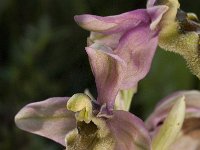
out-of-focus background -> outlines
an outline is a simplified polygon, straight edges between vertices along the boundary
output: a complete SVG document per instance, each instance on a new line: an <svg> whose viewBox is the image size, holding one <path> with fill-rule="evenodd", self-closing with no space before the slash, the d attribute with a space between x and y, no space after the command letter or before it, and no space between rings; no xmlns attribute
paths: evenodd
<svg viewBox="0 0 200 150"><path fill-rule="evenodd" d="M0 150L13 150L17 149L22 150L42 150L46 149L51 150L64 149L60 145L44 138L31 134L25 132L17 128L14 123L14 116L24 105L34 101L43 100L50 97L59 96L69 96L79 92L83 92L85 88L89 89L93 95L96 95L95 84L84 48L86 45L86 38L90 33L83 30L74 23L73 16L77 14L89 13L102 16L119 14L125 12L139 8L145 8L146 0L51 0L1 0L0 3ZM135 96L132 104L131 111L142 118L145 119L155 106L158 101L165 96L177 90L199 89L200 85L198 79L190 73L186 66L185 61L178 55L158 49L155 56L151 70L147 77L139 83L138 93ZM181 7L186 11L192 11L200 16L200 1L181 0Z"/></svg>

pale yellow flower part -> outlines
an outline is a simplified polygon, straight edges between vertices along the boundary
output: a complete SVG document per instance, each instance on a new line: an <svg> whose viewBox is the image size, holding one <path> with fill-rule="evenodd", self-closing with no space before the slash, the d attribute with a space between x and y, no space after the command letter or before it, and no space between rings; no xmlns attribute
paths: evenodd
<svg viewBox="0 0 200 150"><path fill-rule="evenodd" d="M67 109L73 111L73 112L77 112L76 115L76 119L79 121L86 121L84 122L89 123L91 121L92 117L92 106L90 97L84 94L80 93L76 94L74 94L68 101L67 105Z"/></svg>
<svg viewBox="0 0 200 150"><path fill-rule="evenodd" d="M155 136L153 139L152 144L152 146L153 150L168 150L169 146L175 141L178 134L179 134L182 127L185 116L185 100L184 102L185 97L184 96L180 98L179 99L176 103L175 103L170 112L165 120L163 125L162 126L159 130L159 131Z"/></svg>
<svg viewBox="0 0 200 150"><path fill-rule="evenodd" d="M195 14L185 12L180 9L180 5L178 1L179 0L157 0L155 4L156 5L166 5L169 7L168 11L164 14L160 23L161 29L160 33L159 34L159 46L165 50L174 52L180 54L186 61L188 66L193 74L197 76L200 80L200 42L199 38L200 30L200 22Z"/></svg>

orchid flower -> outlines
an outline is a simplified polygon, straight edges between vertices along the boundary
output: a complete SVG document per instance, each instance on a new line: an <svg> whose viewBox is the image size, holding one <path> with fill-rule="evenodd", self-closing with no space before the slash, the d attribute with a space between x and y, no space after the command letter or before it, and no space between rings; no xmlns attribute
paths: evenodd
<svg viewBox="0 0 200 150"><path fill-rule="evenodd" d="M165 119L168 114L170 109L177 101L179 97L184 96L186 105L185 117L182 128L180 132L177 137L169 147L168 149L171 150L198 150L200 147L200 91L181 91L173 94L163 99L157 106L154 111L149 117L146 122L146 125L149 131L154 143L156 144L156 143L155 139L157 134L162 127ZM176 117L178 116L173 116Z"/></svg>
<svg viewBox="0 0 200 150"><path fill-rule="evenodd" d="M100 150L104 149L115 150L133 150L131 149L144 150L142 149L150 150L150 137L145 127L143 122L138 118L130 113L125 111L117 110L113 111L111 115L105 112L104 107L99 108L99 106L92 102L88 96L84 94L76 94L70 98L64 97L51 98L44 101L33 103L26 106L17 114L15 118L17 126L22 129L26 131L40 135L51 139L63 145L69 150ZM67 102L67 109L65 106Z"/></svg>
<svg viewBox="0 0 200 150"><path fill-rule="evenodd" d="M108 113L104 106L99 106L86 95L80 93L74 95L70 98L64 97L51 98L44 101L29 104L22 108L15 118L16 123L18 127L26 131L46 137L55 141L65 146L67 150L108 150L106 149L113 150L162 150L167 150L175 140L182 126L185 115L185 98L181 95L177 100L169 113L166 118L163 125L151 143L150 135L143 122L139 118L128 112L120 110L113 110L111 115ZM67 102L67 109L65 106ZM169 107L166 111L169 111Z"/></svg>
<svg viewBox="0 0 200 150"><path fill-rule="evenodd" d="M152 144L149 132L145 127L144 122L134 115L126 111L129 107L131 98L134 92L128 90L136 88L138 82L145 77L149 70L153 56L155 52L158 40L158 35L160 30L160 21L164 13L168 10L168 6L164 5L154 6L147 9L142 9L129 12L116 16L102 17L90 15L86 15L76 16L75 19L79 25L91 32L86 49L90 62L91 67L95 78L98 96L95 101L90 95L81 93L75 94L71 97L63 97L51 98L44 101L29 104L22 108L16 116L15 121L18 127L23 130L49 138L65 146L69 150L133 150L156 150L164 144L164 149L168 148L177 136L182 126L185 114L185 106L184 97L179 97L178 101L173 106L160 130L156 135ZM115 110L117 94L120 97L118 103L120 105L120 99L124 99L124 106L119 108L124 110Z"/></svg>
<svg viewBox="0 0 200 150"><path fill-rule="evenodd" d="M102 104L106 103L108 107L112 107L115 100L117 94L119 90L128 90L136 88L138 81L139 81L146 76L150 68L151 64L158 42L158 34L160 30L160 26L158 25L164 13L168 10L168 6L164 5L160 5L146 9L142 9L136 10L121 14L120 15L103 17L92 15L87 14L75 16L75 21L83 28L91 32L87 43L86 51L89 57L90 62L97 86L98 96L97 100ZM124 108L128 111L128 106Z"/></svg>
<svg viewBox="0 0 200 150"><path fill-rule="evenodd" d="M164 49L170 51L172 51L179 54L183 56L187 62L188 66L195 75L199 78L200 78L200 56L199 58L200 44L199 36L200 32L200 22L196 15L193 13L188 13L181 10L180 7L178 0L149 0L147 6L147 8L149 8L161 5L167 5L169 9L168 10L163 16L160 22L161 28L161 30L159 34L159 46Z"/></svg>
<svg viewBox="0 0 200 150"><path fill-rule="evenodd" d="M85 28L92 31L91 35L88 41L88 46L86 49L94 76L96 81L98 95L97 100L92 100L88 95L79 93L74 95L70 98L66 97L51 98L44 101L34 103L26 105L16 116L15 119L17 126L22 129L51 139L63 145L68 149L78 149L82 150L87 149L93 149L97 150L102 149L112 149L116 150L133 149L151 149L150 137L142 121L131 113L121 110L113 110L116 97L120 90L133 88L137 85L138 81L146 75L149 69L156 47L158 39L158 32L159 28L156 26L164 12L167 10L167 6L158 6L149 10L143 9L122 14L117 16L103 17L92 16L90 15L76 16L75 18L78 23ZM122 91L122 98L129 99L134 92L124 92L124 95ZM124 107L128 110L129 104Z"/></svg>

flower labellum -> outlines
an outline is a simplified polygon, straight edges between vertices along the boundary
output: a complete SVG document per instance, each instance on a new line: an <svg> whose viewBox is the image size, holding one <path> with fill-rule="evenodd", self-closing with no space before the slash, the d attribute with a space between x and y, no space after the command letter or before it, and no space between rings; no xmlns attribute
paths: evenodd
<svg viewBox="0 0 200 150"><path fill-rule="evenodd" d="M149 2L147 5L148 8L154 7L158 5L167 5L169 9L168 10L163 16L160 22L161 30L159 34L159 46L164 49L170 51L172 51L179 54L183 56L192 72L194 74L199 78L200 78L200 54L199 56L200 48L200 22L196 15L192 13L188 13L181 10L180 7L178 0L149 0Z"/></svg>

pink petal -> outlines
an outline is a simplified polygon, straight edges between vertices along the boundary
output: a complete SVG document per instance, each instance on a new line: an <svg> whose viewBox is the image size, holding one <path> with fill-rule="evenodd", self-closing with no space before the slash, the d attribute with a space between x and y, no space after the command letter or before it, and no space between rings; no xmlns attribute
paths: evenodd
<svg viewBox="0 0 200 150"><path fill-rule="evenodd" d="M121 39L118 46L114 52L122 59L126 62L127 66L126 70L123 71L125 75L124 79L123 77L123 82L121 86L121 89L126 89L130 88L135 87L138 82L146 76L149 71L151 64L157 45L158 41L158 37L156 32L151 31L148 25L141 25L131 30L124 35Z"/></svg>
<svg viewBox="0 0 200 150"><path fill-rule="evenodd" d="M111 109L113 108L113 104L116 96L119 90L120 85L123 77L122 70L123 67L126 67L123 60L113 53L112 51L113 50L108 47L104 46L100 44L94 44L89 47L86 48L87 53L89 57L91 67L95 78L98 94L98 96L97 101L101 104L107 104L107 107Z"/></svg>
<svg viewBox="0 0 200 150"><path fill-rule="evenodd" d="M160 22L165 12L167 12L168 8L168 6L164 5L160 5L158 6L147 8L147 12L150 14L151 20L150 28L153 30L155 30Z"/></svg>
<svg viewBox="0 0 200 150"><path fill-rule="evenodd" d="M144 125L143 121L139 119L139 118L128 112L117 110L119 111L114 111L113 118L107 120L107 124L116 142L116 145L114 150L151 150L151 140L147 130Z"/></svg>
<svg viewBox="0 0 200 150"><path fill-rule="evenodd" d="M53 140L65 146L65 137L68 132L76 127L76 123L74 113L67 110L66 107L67 102L69 98L65 97L56 97L54 98L50 98L44 101L29 104L22 108L15 117L15 121L17 126L21 129L29 132L43 136Z"/></svg>
<svg viewBox="0 0 200 150"><path fill-rule="evenodd" d="M77 23L78 24L85 29L91 31L109 34L128 30L135 27L136 26L140 23L142 22L145 23L149 23L150 21L150 19L146 9L141 9L139 10L131 11L129 12L114 16L103 17L92 15L88 15L88 14L76 16L74 18Z"/></svg>

